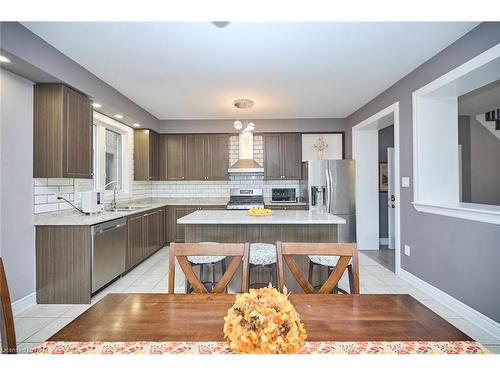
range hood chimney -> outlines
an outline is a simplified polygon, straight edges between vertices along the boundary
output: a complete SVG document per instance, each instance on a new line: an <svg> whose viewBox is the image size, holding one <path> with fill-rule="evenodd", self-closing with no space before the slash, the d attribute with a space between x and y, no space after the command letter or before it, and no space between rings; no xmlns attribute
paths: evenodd
<svg viewBox="0 0 500 375"><path fill-rule="evenodd" d="M253 135L252 131L247 133L239 133L239 157L238 161L228 168L228 173L263 173L264 169L261 165L254 160L253 155Z"/></svg>

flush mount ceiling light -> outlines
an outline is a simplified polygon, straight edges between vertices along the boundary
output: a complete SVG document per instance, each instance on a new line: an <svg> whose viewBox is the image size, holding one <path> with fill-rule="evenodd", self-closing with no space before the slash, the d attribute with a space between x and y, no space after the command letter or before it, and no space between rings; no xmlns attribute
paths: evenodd
<svg viewBox="0 0 500 375"><path fill-rule="evenodd" d="M119 114L115 114L114 117L118 119L122 119L123 117L123 115Z"/></svg>
<svg viewBox="0 0 500 375"><path fill-rule="evenodd" d="M248 99L238 99L233 102L233 103L236 108L241 109L248 109L253 107L254 103L252 100Z"/></svg>
<svg viewBox="0 0 500 375"><path fill-rule="evenodd" d="M213 21L212 24L217 27L219 28L223 28L229 25L230 21Z"/></svg>
<svg viewBox="0 0 500 375"><path fill-rule="evenodd" d="M135 127L139 127L142 126L138 123L131 124Z"/></svg>
<svg viewBox="0 0 500 375"><path fill-rule="evenodd" d="M102 107L101 104L100 104L96 102L95 102L91 104L93 105L92 106L95 108L101 108Z"/></svg>
<svg viewBox="0 0 500 375"><path fill-rule="evenodd" d="M10 63L11 61L10 59L2 55L0 55L0 62L3 63Z"/></svg>

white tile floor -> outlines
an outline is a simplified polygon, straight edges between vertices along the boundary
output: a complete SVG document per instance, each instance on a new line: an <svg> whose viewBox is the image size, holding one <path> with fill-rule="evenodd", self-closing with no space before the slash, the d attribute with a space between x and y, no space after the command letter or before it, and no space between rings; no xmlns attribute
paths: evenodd
<svg viewBox="0 0 500 375"><path fill-rule="evenodd" d="M408 293L471 337L485 345L489 350L495 353L500 353L500 341L490 335L464 319L438 302L398 277L365 255L359 254L361 293L370 294L397 294ZM33 347L46 340L75 318L88 309L92 305L37 305L15 316L15 325L19 353L29 353ZM168 247L164 247L129 273L115 282L97 295L92 300L93 305L109 293L126 293L130 292L151 293L166 293L168 285ZM184 288L182 276L180 269L175 275L180 277L179 284L176 280L176 292L182 292ZM345 277L339 282L339 287L347 287Z"/></svg>

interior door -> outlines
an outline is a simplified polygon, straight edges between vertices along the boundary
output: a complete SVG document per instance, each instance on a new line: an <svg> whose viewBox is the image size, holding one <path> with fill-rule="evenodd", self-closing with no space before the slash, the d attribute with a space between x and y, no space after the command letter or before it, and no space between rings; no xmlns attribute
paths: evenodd
<svg viewBox="0 0 500 375"><path fill-rule="evenodd" d="M395 201L395 176L394 153L394 148L390 147L387 149L388 171L388 249L395 249L395 205L399 203Z"/></svg>

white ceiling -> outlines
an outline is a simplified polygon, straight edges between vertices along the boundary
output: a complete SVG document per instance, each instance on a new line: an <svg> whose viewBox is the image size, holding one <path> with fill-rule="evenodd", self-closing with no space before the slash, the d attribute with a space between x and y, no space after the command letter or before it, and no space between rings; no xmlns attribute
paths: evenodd
<svg viewBox="0 0 500 375"><path fill-rule="evenodd" d="M25 26L90 71L160 119L287 118L344 118L477 25L472 23L231 23L226 28L218 28L210 23L82 23L26 22ZM249 110L236 110L231 103L238 98L249 98L255 101L255 107Z"/></svg>

